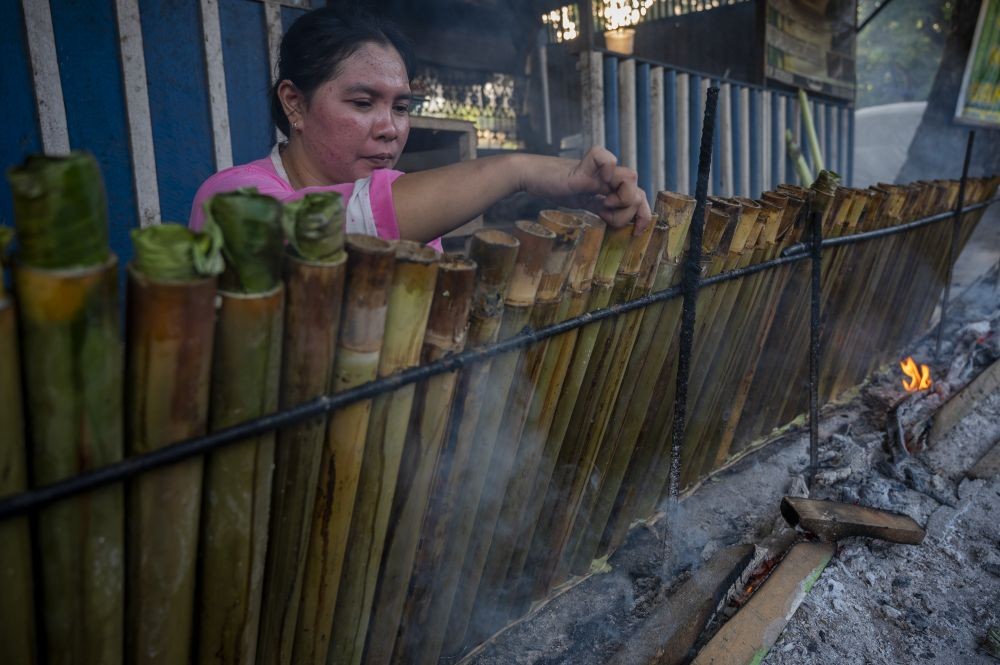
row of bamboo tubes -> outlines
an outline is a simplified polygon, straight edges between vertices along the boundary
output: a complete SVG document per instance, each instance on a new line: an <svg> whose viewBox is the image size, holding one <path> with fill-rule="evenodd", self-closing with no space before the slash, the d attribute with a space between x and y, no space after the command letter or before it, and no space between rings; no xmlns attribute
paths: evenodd
<svg viewBox="0 0 1000 665"><path fill-rule="evenodd" d="M0 554L5 593L0 597L0 662L35 662L70 663L430 663L466 652L620 546L631 524L654 514L667 493L681 300L676 297L581 327L468 367L387 392L305 423L237 444L43 508L36 516L0 523ZM611 228L589 212L555 210L471 237L465 254L443 256L412 243L349 235L337 257L320 263L285 254L278 283L251 295L231 290L231 274L183 283L155 282L131 267L127 274L126 339L120 339L116 260L71 272L13 264L14 294L0 296L0 497L67 476L442 358L673 286L679 282L695 200L662 191L656 197L654 223L643 233ZM804 410L809 312L807 260L704 287L698 293L687 433L682 446L682 485L689 487ZM829 248L823 253L823 400L856 384L928 324L947 273L952 226L946 222L862 243ZM955 207L959 183L942 181L853 189L825 180L810 189L784 185L756 200L711 198L706 210L702 270L706 277L768 261L805 237L807 211L821 209L824 238L888 227ZM971 179L965 202L983 202L995 193L998 179ZM983 211L961 217L959 245L966 242Z"/></svg>

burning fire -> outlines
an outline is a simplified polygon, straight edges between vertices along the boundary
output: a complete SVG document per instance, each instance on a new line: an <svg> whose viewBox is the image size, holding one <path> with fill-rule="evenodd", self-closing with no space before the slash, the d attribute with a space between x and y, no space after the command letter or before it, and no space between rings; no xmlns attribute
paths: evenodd
<svg viewBox="0 0 1000 665"><path fill-rule="evenodd" d="M905 360L900 362L901 369L908 378L902 380L902 385L907 392L913 392L929 389L933 383L930 377L930 371L928 365L923 364L918 367L916 363L912 357L907 357Z"/></svg>

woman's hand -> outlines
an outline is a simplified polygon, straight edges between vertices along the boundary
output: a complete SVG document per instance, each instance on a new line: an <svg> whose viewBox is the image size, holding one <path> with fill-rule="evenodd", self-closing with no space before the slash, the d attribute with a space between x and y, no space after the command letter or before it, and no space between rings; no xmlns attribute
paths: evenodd
<svg viewBox="0 0 1000 665"><path fill-rule="evenodd" d="M637 184L637 173L632 169L618 165L616 157L606 149L599 147L592 147L580 162L555 158L534 158L522 176L522 188L526 191L544 197L571 199L578 206L592 210L613 227L623 226L635 219L637 233L642 232L651 221L651 213L645 193Z"/></svg>

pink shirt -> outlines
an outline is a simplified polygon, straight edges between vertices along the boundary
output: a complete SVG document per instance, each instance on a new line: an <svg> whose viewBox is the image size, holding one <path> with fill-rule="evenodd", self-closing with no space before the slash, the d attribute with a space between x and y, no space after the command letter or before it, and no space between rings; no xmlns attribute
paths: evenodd
<svg viewBox="0 0 1000 665"><path fill-rule="evenodd" d="M284 173L279 173L276 164L281 164L276 151L268 157L226 169L211 176L200 186L195 196L189 220L189 227L198 231L204 223L204 202L215 194L231 191L244 187L255 187L259 192L273 197L282 202L294 201L309 193L321 191L333 191L342 194L347 214L346 231L352 233L365 233L389 240L395 240L400 238L397 218L392 198L391 185L403 173L395 170L383 169L374 170L370 177L355 182L330 186L316 186L294 190ZM443 251L439 238L427 244L439 251ZM363 196L365 188L369 196Z"/></svg>

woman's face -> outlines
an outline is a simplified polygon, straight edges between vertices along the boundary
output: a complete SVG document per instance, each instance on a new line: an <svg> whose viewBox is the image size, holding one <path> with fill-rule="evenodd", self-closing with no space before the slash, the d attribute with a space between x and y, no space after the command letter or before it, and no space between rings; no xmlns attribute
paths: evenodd
<svg viewBox="0 0 1000 665"><path fill-rule="evenodd" d="M350 182L369 176L375 169L391 168L396 164L408 138L411 95L406 68L398 52L392 47L368 42L343 61L338 75L315 90L299 122L299 137L312 162L322 171L322 176L333 184Z"/></svg>

